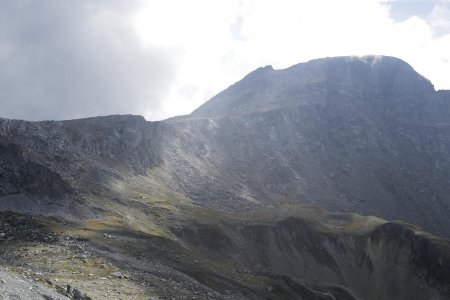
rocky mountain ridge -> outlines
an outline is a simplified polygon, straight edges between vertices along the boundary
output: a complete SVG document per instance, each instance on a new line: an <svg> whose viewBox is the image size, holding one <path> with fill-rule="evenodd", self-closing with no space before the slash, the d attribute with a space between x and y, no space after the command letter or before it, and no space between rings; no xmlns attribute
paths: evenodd
<svg viewBox="0 0 450 300"><path fill-rule="evenodd" d="M448 240L430 235L418 228L398 222L387 222L378 218L316 211L316 207L344 213L356 213L417 224L437 235L447 237L450 233L450 187L448 180L450 173L450 91L434 91L433 85L404 62L396 58L368 56L319 59L283 70L274 70L270 67L260 68L213 98L189 115L158 122L148 122L140 116L122 115L63 121L32 122L0 119L0 209L40 215L45 226L67 235L89 240L93 248L149 286L161 284L160 275L169 283L167 288L142 290L136 287L135 294L174 295L179 298L206 297L229 299L287 299L301 297L308 299L328 299L328 294L341 299L408 299L415 295L428 299L449 297ZM136 267L156 264L164 270L147 280L141 273L151 271ZM93 286L77 280L89 294ZM133 269L120 261L134 262ZM193 294L194 290L202 291L202 296ZM146 257L150 251L155 258ZM10 247L21 247L19 242Z"/></svg>

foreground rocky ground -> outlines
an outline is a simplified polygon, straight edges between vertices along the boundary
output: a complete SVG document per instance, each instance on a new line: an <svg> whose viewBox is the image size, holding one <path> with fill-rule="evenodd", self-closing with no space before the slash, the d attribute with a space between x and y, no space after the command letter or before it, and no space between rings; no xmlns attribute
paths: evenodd
<svg viewBox="0 0 450 300"><path fill-rule="evenodd" d="M99 223L75 223L54 219L7 212L0 213L0 260L2 284L0 288L7 299L179 299L410 299L447 299L450 295L450 244L448 240L436 238L406 224L386 222L380 219L348 215L330 214L325 211L299 207L280 207L275 217L267 209L251 214L199 214L194 210L178 220L168 218L173 236L169 238L133 231L125 227L99 226Z"/></svg>
<svg viewBox="0 0 450 300"><path fill-rule="evenodd" d="M115 233L97 232L93 235L87 234L91 229L85 227L78 232L73 231L73 224L66 224L45 218L41 219L27 215L8 212L0 213L3 226L0 244L0 265L13 276L20 276L24 281L23 285L11 285L9 280L3 287L13 295L14 291L36 286L43 287L43 297L52 295L53 299L67 299L63 296L73 299L191 299L236 299L242 297L229 290L230 297L223 296L196 281L187 275L171 267L173 258L183 260L186 265L196 266L199 262L182 254L174 254L177 249L156 237L154 241L150 241L151 237L138 233ZM25 292L15 294L22 299L33 299Z"/></svg>
<svg viewBox="0 0 450 300"><path fill-rule="evenodd" d="M92 251L92 247L87 240L70 237L59 233L51 232L35 218L27 215L19 215L12 213L2 213L3 231L3 237L0 243L0 264L10 272L22 275L29 285L33 284L46 287L46 291L53 290L53 299L66 299L65 295L72 299L108 299L108 297L115 297L125 299L144 299L144 289L131 282L126 275L120 273L117 267ZM20 294L23 299L35 299L28 298L26 293Z"/></svg>
<svg viewBox="0 0 450 300"><path fill-rule="evenodd" d="M39 283L24 276L19 275L17 272L11 272L8 268L4 268L0 270L0 300L24 300L28 299L45 300L64 300L68 298L58 293L44 285Z"/></svg>

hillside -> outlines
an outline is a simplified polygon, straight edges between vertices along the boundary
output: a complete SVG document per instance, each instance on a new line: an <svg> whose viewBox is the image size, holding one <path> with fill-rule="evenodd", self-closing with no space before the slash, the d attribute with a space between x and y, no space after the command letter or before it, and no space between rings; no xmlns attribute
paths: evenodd
<svg viewBox="0 0 450 300"><path fill-rule="evenodd" d="M128 115L100 117L76 120L34 122L0 119L0 210L10 212L2 214L5 237L0 240L3 255L0 264L48 285L68 297L75 297L64 288L68 283L94 299L107 299L113 295L127 299L169 298L184 299L333 299L440 299L450 297L450 220L450 184L450 91L435 91L432 84L404 62L396 58L367 56L362 58L346 57L319 59L280 70L267 67L258 69L216 96L189 115L158 122L147 122L143 117ZM34 251L51 254L37 257Z"/></svg>

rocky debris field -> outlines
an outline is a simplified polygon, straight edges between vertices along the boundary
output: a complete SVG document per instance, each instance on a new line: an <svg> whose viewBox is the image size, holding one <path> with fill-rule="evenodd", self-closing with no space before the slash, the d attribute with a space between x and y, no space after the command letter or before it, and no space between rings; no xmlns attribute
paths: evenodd
<svg viewBox="0 0 450 300"><path fill-rule="evenodd" d="M59 233L52 232L44 225L39 222L37 217L9 212L0 212L0 267L7 271L1 291L11 299L42 299L33 294L24 292L18 293L13 291L33 291L40 286L47 293L41 293L45 299L72 299L76 300L107 299L117 297L117 299L144 299L135 296L132 288L130 294L120 292L126 290L126 282L118 284L119 281L124 281L124 275L117 276L120 270L103 258L98 256L92 251L92 247L86 239L70 237ZM18 282L23 284L10 284L13 277L22 278ZM94 291L89 296L85 290Z"/></svg>
<svg viewBox="0 0 450 300"><path fill-rule="evenodd" d="M125 234L83 231L75 232L70 224L68 232L60 222L61 227L49 228L48 219L11 212L0 212L0 229L3 234L0 240L0 268L7 270L13 276L20 276L24 282L23 286L10 285L10 280L3 285L5 291L11 291L22 298L5 298L9 299L42 299L14 292L25 288L29 290L35 286L42 287L44 291L52 291L43 294L44 299L69 299L78 300L101 299L116 299L121 300L136 299L141 300L156 299L238 299L243 298L242 292L230 290L225 292L229 296L223 296L172 266L177 265L182 268L183 261L196 272L200 263L188 257L174 254L174 244L168 244L161 239L152 241L150 237L130 233L131 237ZM172 261L171 256L177 256L181 263Z"/></svg>
<svg viewBox="0 0 450 300"><path fill-rule="evenodd" d="M406 225L389 223L377 218L334 214L302 207L277 207L277 219L268 211L226 215L210 212L192 210L184 223L167 218L165 222L172 222L173 237L156 236L124 227L103 226L99 219L83 223L74 223L55 219L9 212L0 212L1 232L5 234L0 241L0 270L4 270L6 275L0 285L0 291L10 299L66 299L79 300L100 299L137 300L180 299L297 299L323 299L324 294L340 299L358 299L357 295L365 299L409 299L411 294L420 295L419 299L435 299L448 294L448 285L449 245L447 240L435 238ZM396 280L398 289L392 291L383 289L388 275ZM326 277L333 286L317 284ZM371 298L370 294L380 291L382 296ZM436 258L428 257L428 253L434 253ZM405 292L405 285L412 291Z"/></svg>
<svg viewBox="0 0 450 300"><path fill-rule="evenodd" d="M29 279L16 273L11 272L7 269L0 270L0 300L57 300L74 299L72 298L68 298L58 293L42 284Z"/></svg>
<svg viewBox="0 0 450 300"><path fill-rule="evenodd" d="M56 234L46 230L43 225L39 224L35 218L29 215L12 213L10 212L0 212L0 241L36 241L50 243L54 243L60 239Z"/></svg>

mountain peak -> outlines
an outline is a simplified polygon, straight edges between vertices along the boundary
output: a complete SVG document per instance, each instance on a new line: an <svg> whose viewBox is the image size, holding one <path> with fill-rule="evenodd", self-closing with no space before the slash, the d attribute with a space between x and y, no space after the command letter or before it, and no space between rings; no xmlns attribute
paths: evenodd
<svg viewBox="0 0 450 300"><path fill-rule="evenodd" d="M366 56L348 56L321 58L298 64L282 70L275 70L270 66L260 68L246 75L243 79L217 95L193 112L191 116L198 117L230 117L301 105L326 104L335 99L350 99L356 96L368 98L376 97L391 103L395 100L398 105L407 104L417 98L426 98L435 92L432 84L413 69L409 64L402 60L394 57L373 55Z"/></svg>
<svg viewBox="0 0 450 300"><path fill-rule="evenodd" d="M295 68L295 67L307 64L332 64L337 65L339 64L367 66L374 67L384 66L388 65L392 67L401 67L406 69L413 70L412 66L405 61L399 58L391 56L377 55L367 55L359 56L353 55L351 56L342 56L319 58L315 59L302 63L294 65L289 68Z"/></svg>

